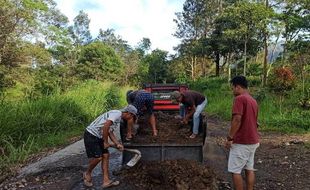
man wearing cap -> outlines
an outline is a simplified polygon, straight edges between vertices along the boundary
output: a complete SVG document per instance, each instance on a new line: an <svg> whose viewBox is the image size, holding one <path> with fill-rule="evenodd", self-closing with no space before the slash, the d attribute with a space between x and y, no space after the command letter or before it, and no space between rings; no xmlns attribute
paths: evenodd
<svg viewBox="0 0 310 190"><path fill-rule="evenodd" d="M84 184L89 187L93 185L92 182L92 171L101 160L102 162L101 166L103 174L103 182L102 187L105 188L119 185L119 181L110 180L108 166L109 168L109 153L108 148L114 144L109 144L108 138L112 139L111 140L118 149L122 151L124 147L117 139L113 132L120 127L121 119L128 121L129 120L133 120L136 118L137 110L133 105L129 105L121 110L112 110L102 114L93 121L86 129L84 133L84 143L86 151L88 158L90 158L88 168L86 172L83 175Z"/></svg>
<svg viewBox="0 0 310 190"><path fill-rule="evenodd" d="M193 129L192 134L188 137L191 138L196 138L199 132L199 127L200 119L199 117L201 113L204 109L207 103L207 99L200 93L192 90L188 90L184 92L175 91L171 93L171 98L172 100L182 104L180 107L180 114L183 119L182 122L183 124L187 124L190 117L193 116ZM187 108L190 108L190 111L186 112Z"/></svg>
<svg viewBox="0 0 310 190"><path fill-rule="evenodd" d="M138 112L137 115L140 116L146 113L147 114L149 115L149 122L152 128L153 134L153 136L157 136L158 132L156 126L156 121L154 113L153 114L154 97L151 93L144 90L140 90L132 91L134 90L129 90L126 95L127 95L127 100L128 104L130 104L134 105L137 109ZM126 138L126 140L131 140L132 138L132 130L134 123L134 121L132 120L130 121L129 121L127 126L128 128Z"/></svg>

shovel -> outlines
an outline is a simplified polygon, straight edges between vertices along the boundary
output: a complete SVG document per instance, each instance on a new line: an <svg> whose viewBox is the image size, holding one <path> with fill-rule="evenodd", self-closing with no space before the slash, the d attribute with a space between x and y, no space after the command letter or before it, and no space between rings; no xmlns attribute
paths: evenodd
<svg viewBox="0 0 310 190"><path fill-rule="evenodd" d="M130 167L132 167L136 165L137 163L141 158L141 153L140 151L136 149L132 149L124 148L124 151L126 151L134 153L134 156L128 161L126 165ZM112 147L117 149L117 147L113 146Z"/></svg>
<svg viewBox="0 0 310 190"><path fill-rule="evenodd" d="M141 158L141 153L140 151L136 149L132 149L124 148L124 151L126 151L134 153L134 155L126 165L130 167L132 167L137 164L137 163Z"/></svg>

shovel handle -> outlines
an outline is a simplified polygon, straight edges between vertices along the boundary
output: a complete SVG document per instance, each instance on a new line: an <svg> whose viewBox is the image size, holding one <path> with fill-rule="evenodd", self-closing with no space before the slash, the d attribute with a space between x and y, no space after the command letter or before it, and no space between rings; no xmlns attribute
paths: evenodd
<svg viewBox="0 0 310 190"><path fill-rule="evenodd" d="M131 152L136 154L141 155L141 152L139 150L135 149L124 148L124 152L125 151ZM118 149L115 145L111 145L113 146L109 146L116 149Z"/></svg>

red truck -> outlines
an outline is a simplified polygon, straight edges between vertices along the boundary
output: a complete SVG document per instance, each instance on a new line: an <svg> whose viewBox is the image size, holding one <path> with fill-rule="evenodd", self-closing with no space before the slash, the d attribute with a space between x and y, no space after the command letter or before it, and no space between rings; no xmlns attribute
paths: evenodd
<svg viewBox="0 0 310 190"><path fill-rule="evenodd" d="M152 108L156 111L177 111L181 108L180 107L178 103L173 103L170 97L170 93L174 91L184 92L184 91L188 90L188 86L185 84L144 84L142 88L148 92L151 92L154 96L154 108Z"/></svg>

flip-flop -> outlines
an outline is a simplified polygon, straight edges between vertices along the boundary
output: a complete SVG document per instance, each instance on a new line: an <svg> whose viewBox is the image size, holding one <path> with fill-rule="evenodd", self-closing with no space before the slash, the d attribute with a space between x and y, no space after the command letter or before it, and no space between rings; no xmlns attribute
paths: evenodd
<svg viewBox="0 0 310 190"><path fill-rule="evenodd" d="M119 181L115 180L116 181L112 180L109 184L105 185L102 185L102 188L105 189L115 186L117 186L121 183Z"/></svg>
<svg viewBox="0 0 310 190"><path fill-rule="evenodd" d="M197 137L197 135L195 134L193 134L188 137L191 139L193 139Z"/></svg>
<svg viewBox="0 0 310 190"><path fill-rule="evenodd" d="M87 174L83 173L83 177L84 185L88 187L92 187L93 185L92 180L90 180L90 181L86 179L86 175Z"/></svg>
<svg viewBox="0 0 310 190"><path fill-rule="evenodd" d="M156 131L153 131L153 137L157 137L158 135L158 130L154 130Z"/></svg>
<svg viewBox="0 0 310 190"><path fill-rule="evenodd" d="M130 138L126 137L125 138L125 142L129 142L132 141L133 137Z"/></svg>

